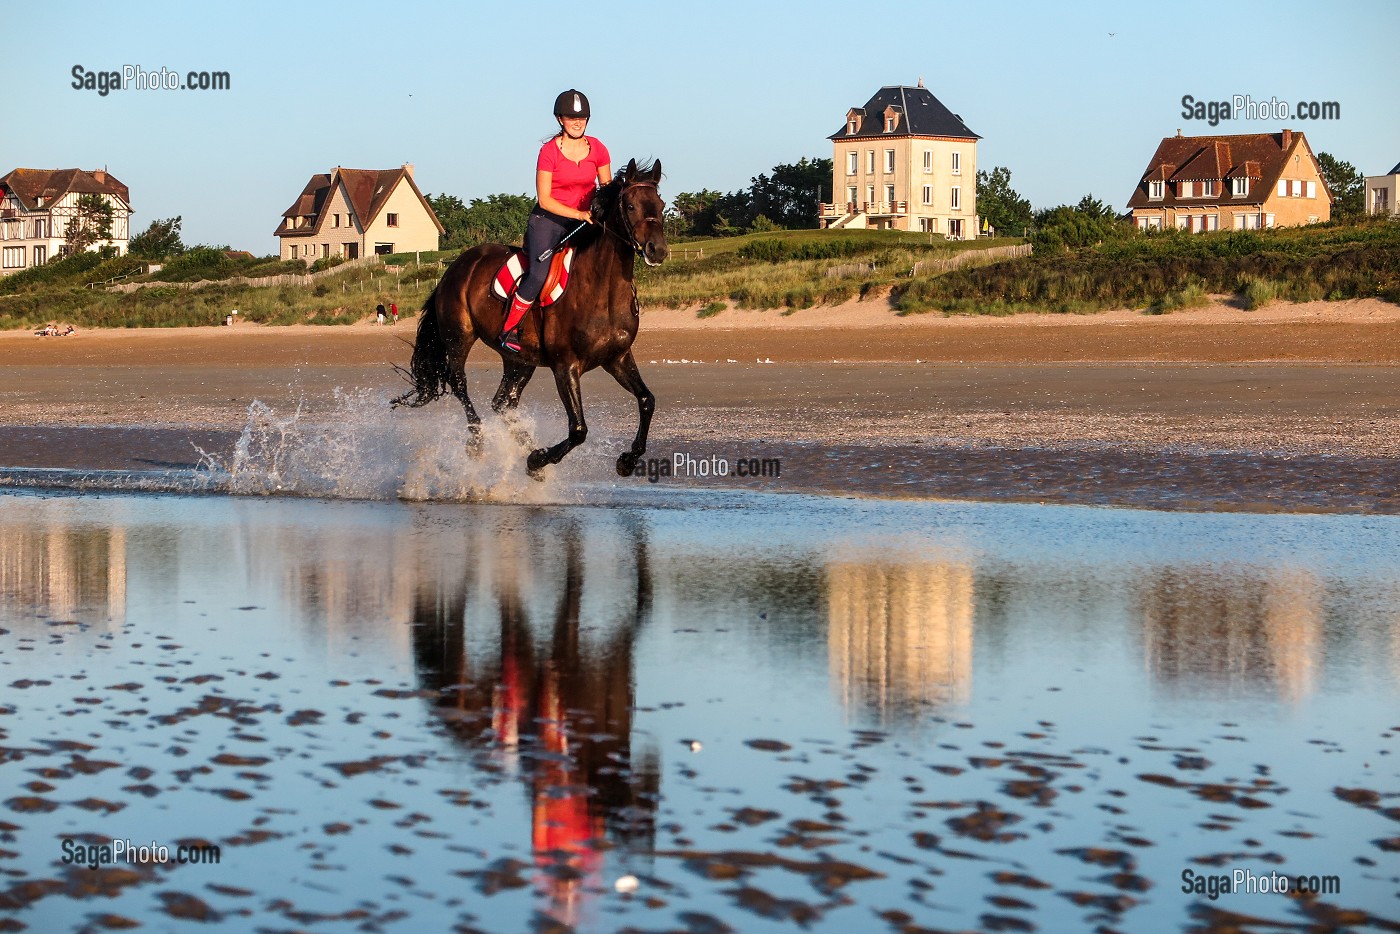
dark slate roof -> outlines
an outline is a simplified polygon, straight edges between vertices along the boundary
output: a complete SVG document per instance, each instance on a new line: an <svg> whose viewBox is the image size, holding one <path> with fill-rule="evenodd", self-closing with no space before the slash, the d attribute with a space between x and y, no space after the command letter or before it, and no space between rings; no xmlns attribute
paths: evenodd
<svg viewBox="0 0 1400 934"><path fill-rule="evenodd" d="M13 193L26 210L34 211L36 198L42 197L44 202L41 209L45 209L56 200L69 192L84 194L109 194L118 197L123 204L130 206L129 189L109 173L101 170L102 180L98 179L98 169L91 172L78 169L36 169L18 168L0 178L0 189Z"/></svg>
<svg viewBox="0 0 1400 934"><path fill-rule="evenodd" d="M967 127L959 116L951 112L926 87L889 86L881 88L862 108L851 108L864 113L860 128L855 134L849 133L847 123L828 138L832 140L847 139L871 139L918 136L938 136L971 139L982 138ZM884 133L885 113L890 107L900 116L893 132Z"/></svg>
<svg viewBox="0 0 1400 934"><path fill-rule="evenodd" d="M1400 174L1400 163L1398 163L1386 174L1393 175Z"/></svg>
<svg viewBox="0 0 1400 934"><path fill-rule="evenodd" d="M405 179L441 233L445 230L409 173L403 167L395 169L375 170L337 168L333 173L313 175L295 202L283 214L283 218L313 215L316 219L312 227L289 231L280 224L274 233L279 236L310 236L319 232L324 219L323 208L337 184L344 184L351 207L362 230L368 228L374 221L401 178Z"/></svg>
<svg viewBox="0 0 1400 934"><path fill-rule="evenodd" d="M1289 147L1284 149L1282 133L1185 137L1179 136L1162 139L1128 203L1129 209L1172 207L1177 205L1174 184L1166 184L1163 199L1151 199L1148 195L1148 182L1217 179L1222 180L1221 201L1236 204L1260 204L1271 195L1292 154L1305 144L1304 134L1294 130ZM1249 196L1235 200L1223 188L1225 179L1247 177L1251 179ZM1192 207L1205 203L1199 197L1181 202ZM1322 188L1330 200L1331 194L1323 180Z"/></svg>

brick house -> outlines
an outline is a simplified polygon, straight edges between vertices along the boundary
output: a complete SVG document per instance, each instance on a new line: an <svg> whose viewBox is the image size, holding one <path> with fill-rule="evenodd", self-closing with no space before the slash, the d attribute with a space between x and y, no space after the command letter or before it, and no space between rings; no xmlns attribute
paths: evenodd
<svg viewBox="0 0 1400 934"><path fill-rule="evenodd" d="M17 168L0 178L0 274L9 274L38 265L67 252L66 232L69 222L79 216L78 199L84 195L99 195L112 207L111 238L91 244L89 251L111 246L120 255L126 252L129 244L131 207L128 187L104 170Z"/></svg>
<svg viewBox="0 0 1400 934"><path fill-rule="evenodd" d="M1162 139L1127 204L1137 229L1177 228L1197 232L1217 230L1271 228L1329 221L1333 198L1324 181L1318 163L1303 133L1284 129L1280 133L1184 137L1179 130L1176 136Z"/></svg>
<svg viewBox="0 0 1400 934"><path fill-rule="evenodd" d="M281 259L299 259L308 262L335 255L354 260L367 255L437 250L444 229L414 181L414 165L406 163L401 168L382 170L335 168L332 173L313 175L293 204L286 211L274 234L280 239Z"/></svg>
<svg viewBox="0 0 1400 934"><path fill-rule="evenodd" d="M921 79L916 87L890 86L881 88L863 107L851 108L841 129L829 137L833 142L833 202L820 205L822 227L894 229L938 233L954 239L974 239L979 232L976 217L976 147L979 137L926 88Z"/></svg>

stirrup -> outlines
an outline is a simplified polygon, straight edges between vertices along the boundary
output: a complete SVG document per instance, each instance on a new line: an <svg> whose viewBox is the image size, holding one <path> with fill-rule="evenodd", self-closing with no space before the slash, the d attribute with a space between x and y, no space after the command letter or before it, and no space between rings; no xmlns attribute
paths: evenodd
<svg viewBox="0 0 1400 934"><path fill-rule="evenodd" d="M522 353L519 341L519 326L501 333L499 340L502 348L516 354Z"/></svg>

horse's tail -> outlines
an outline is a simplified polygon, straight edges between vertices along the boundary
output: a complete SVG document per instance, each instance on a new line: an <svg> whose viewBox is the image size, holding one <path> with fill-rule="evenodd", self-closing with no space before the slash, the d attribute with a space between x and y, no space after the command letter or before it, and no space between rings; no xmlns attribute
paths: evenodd
<svg viewBox="0 0 1400 934"><path fill-rule="evenodd" d="M437 309L437 288L425 300L418 326L413 353L408 369L396 365L395 369L413 385L412 389L391 401L391 407L418 407L428 404L449 391L447 349L438 320Z"/></svg>

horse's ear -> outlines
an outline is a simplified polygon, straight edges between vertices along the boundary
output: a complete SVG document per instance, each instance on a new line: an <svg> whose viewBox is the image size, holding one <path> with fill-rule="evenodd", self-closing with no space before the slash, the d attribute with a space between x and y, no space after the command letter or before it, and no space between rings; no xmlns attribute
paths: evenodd
<svg viewBox="0 0 1400 934"><path fill-rule="evenodd" d="M661 163L658 159L653 166L651 174L651 180L655 183L659 183L662 173L662 168Z"/></svg>
<svg viewBox="0 0 1400 934"><path fill-rule="evenodd" d="M635 180L637 167L635 158L630 160L626 168L624 178L625 183L630 184Z"/></svg>

